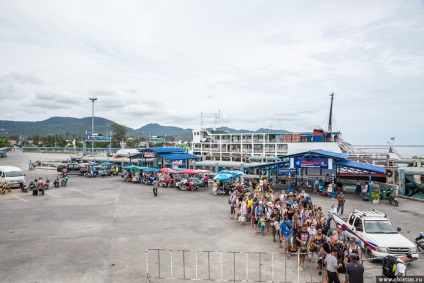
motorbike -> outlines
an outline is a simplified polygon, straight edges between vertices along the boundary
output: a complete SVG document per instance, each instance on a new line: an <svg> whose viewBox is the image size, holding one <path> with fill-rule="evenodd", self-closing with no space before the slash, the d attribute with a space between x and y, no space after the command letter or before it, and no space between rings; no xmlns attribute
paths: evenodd
<svg viewBox="0 0 424 283"><path fill-rule="evenodd" d="M397 199L393 193L388 192L387 195L387 199L391 205L392 203L396 206L400 205L399 204L398 200Z"/></svg>
<svg viewBox="0 0 424 283"><path fill-rule="evenodd" d="M228 183L224 183L223 185L218 187L216 193L216 194L221 195L229 195L231 190L231 189Z"/></svg>
<svg viewBox="0 0 424 283"><path fill-rule="evenodd" d="M128 182L132 180L132 175L127 173L124 174L120 176L125 180L123 181L128 181Z"/></svg>
<svg viewBox="0 0 424 283"><path fill-rule="evenodd" d="M44 190L48 190L49 188L50 182L51 181L47 178L45 182L44 183Z"/></svg>
<svg viewBox="0 0 424 283"><path fill-rule="evenodd" d="M28 187L24 184L22 184L21 187L21 191L25 193L28 193Z"/></svg>
<svg viewBox="0 0 424 283"><path fill-rule="evenodd" d="M148 185L152 185L154 180L154 178L150 176L151 177L144 178L143 180L144 184Z"/></svg>
<svg viewBox="0 0 424 283"><path fill-rule="evenodd" d="M170 178L164 178L166 179L161 179L160 182L160 186L163 187L173 187L174 183L174 179Z"/></svg>
<svg viewBox="0 0 424 283"><path fill-rule="evenodd" d="M58 175L54 181L54 187L57 188L58 188L60 184L59 178Z"/></svg>
<svg viewBox="0 0 424 283"><path fill-rule="evenodd" d="M136 183L140 182L140 176L135 174L134 174L131 180L132 182Z"/></svg>
<svg viewBox="0 0 424 283"><path fill-rule="evenodd" d="M418 251L422 252L423 250L424 252L424 233L422 232L420 232L418 237L415 240L415 242L417 246Z"/></svg>
<svg viewBox="0 0 424 283"><path fill-rule="evenodd" d="M67 186L68 178L68 176L66 175L64 175L61 180L61 186Z"/></svg>
<svg viewBox="0 0 424 283"><path fill-rule="evenodd" d="M198 185L194 182L193 181L189 181L187 182L181 182L177 185L177 189L181 190L192 191L196 191L198 189Z"/></svg>

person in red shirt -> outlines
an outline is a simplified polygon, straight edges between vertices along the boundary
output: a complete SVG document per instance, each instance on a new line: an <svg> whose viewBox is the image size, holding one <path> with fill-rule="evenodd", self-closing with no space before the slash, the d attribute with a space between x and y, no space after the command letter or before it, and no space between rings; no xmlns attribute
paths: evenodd
<svg viewBox="0 0 424 283"><path fill-rule="evenodd" d="M205 175L203 181L204 181L205 189L208 189L208 185L209 179L208 175Z"/></svg>

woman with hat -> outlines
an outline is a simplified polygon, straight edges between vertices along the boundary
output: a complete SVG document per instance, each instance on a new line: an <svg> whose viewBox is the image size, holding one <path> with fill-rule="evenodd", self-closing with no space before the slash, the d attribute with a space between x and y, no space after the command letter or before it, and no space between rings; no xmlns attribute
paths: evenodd
<svg viewBox="0 0 424 283"><path fill-rule="evenodd" d="M247 207L247 197L244 197L242 200L241 205L240 214L242 225L245 225L246 219L246 215L248 214Z"/></svg>
<svg viewBox="0 0 424 283"><path fill-rule="evenodd" d="M270 227L270 219L274 205L272 201L268 201L266 204L265 211L265 227L267 230L268 234L271 234Z"/></svg>

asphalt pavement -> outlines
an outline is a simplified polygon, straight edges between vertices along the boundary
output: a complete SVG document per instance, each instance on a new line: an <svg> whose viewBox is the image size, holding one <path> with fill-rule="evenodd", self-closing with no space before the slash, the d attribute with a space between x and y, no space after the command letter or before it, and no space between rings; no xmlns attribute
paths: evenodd
<svg viewBox="0 0 424 283"><path fill-rule="evenodd" d="M298 272L295 258L291 257L287 262L279 255L281 251L270 235L262 236L255 235L249 225L243 226L230 220L228 196L215 196L202 188L194 192L178 190L174 188L159 188L158 197L154 197L151 186L125 182L119 177L90 178L79 176L70 176L68 186L48 189L44 196L34 196L30 193L22 193L18 188L0 197L0 282L138 282L146 280L147 267L152 277L158 277L160 260L161 277L183 277L185 272L187 278L196 278L195 259L196 255L199 264L196 276L205 279L209 276L231 280L235 273L238 280L250 275L250 280L270 280L273 275L279 280L296 281L299 273L302 281L320 281L314 263L306 262L307 271ZM410 200L401 200L398 208L385 201L375 204L363 201L355 195L347 194L345 210L346 217L354 208L374 208L386 213L394 224L402 228L402 234L412 241L424 227L421 222L424 217L423 203ZM26 175L27 183L32 179L41 177L53 180L58 173L53 170L39 169L28 171L28 160L62 160L68 157L59 154L25 153L13 151L5 158L0 159L0 165L11 165L20 167ZM336 201L312 194L313 201L326 209ZM171 250L187 250L184 260L181 252L174 251L171 265ZM158 255L157 251L148 249L163 249ZM162 282L151 277L151 282ZM255 252L264 252L261 256ZM373 263L370 267L379 267ZM146 266L146 257L149 262Z"/></svg>

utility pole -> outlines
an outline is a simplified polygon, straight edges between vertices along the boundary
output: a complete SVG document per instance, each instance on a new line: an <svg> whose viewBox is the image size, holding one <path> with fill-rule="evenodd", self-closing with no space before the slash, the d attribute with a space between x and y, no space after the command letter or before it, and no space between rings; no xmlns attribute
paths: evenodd
<svg viewBox="0 0 424 283"><path fill-rule="evenodd" d="M94 102L98 99L93 97L92 98L88 98L92 101L92 126L91 139L93 138L94 130ZM94 141L92 141L92 155L94 155Z"/></svg>

